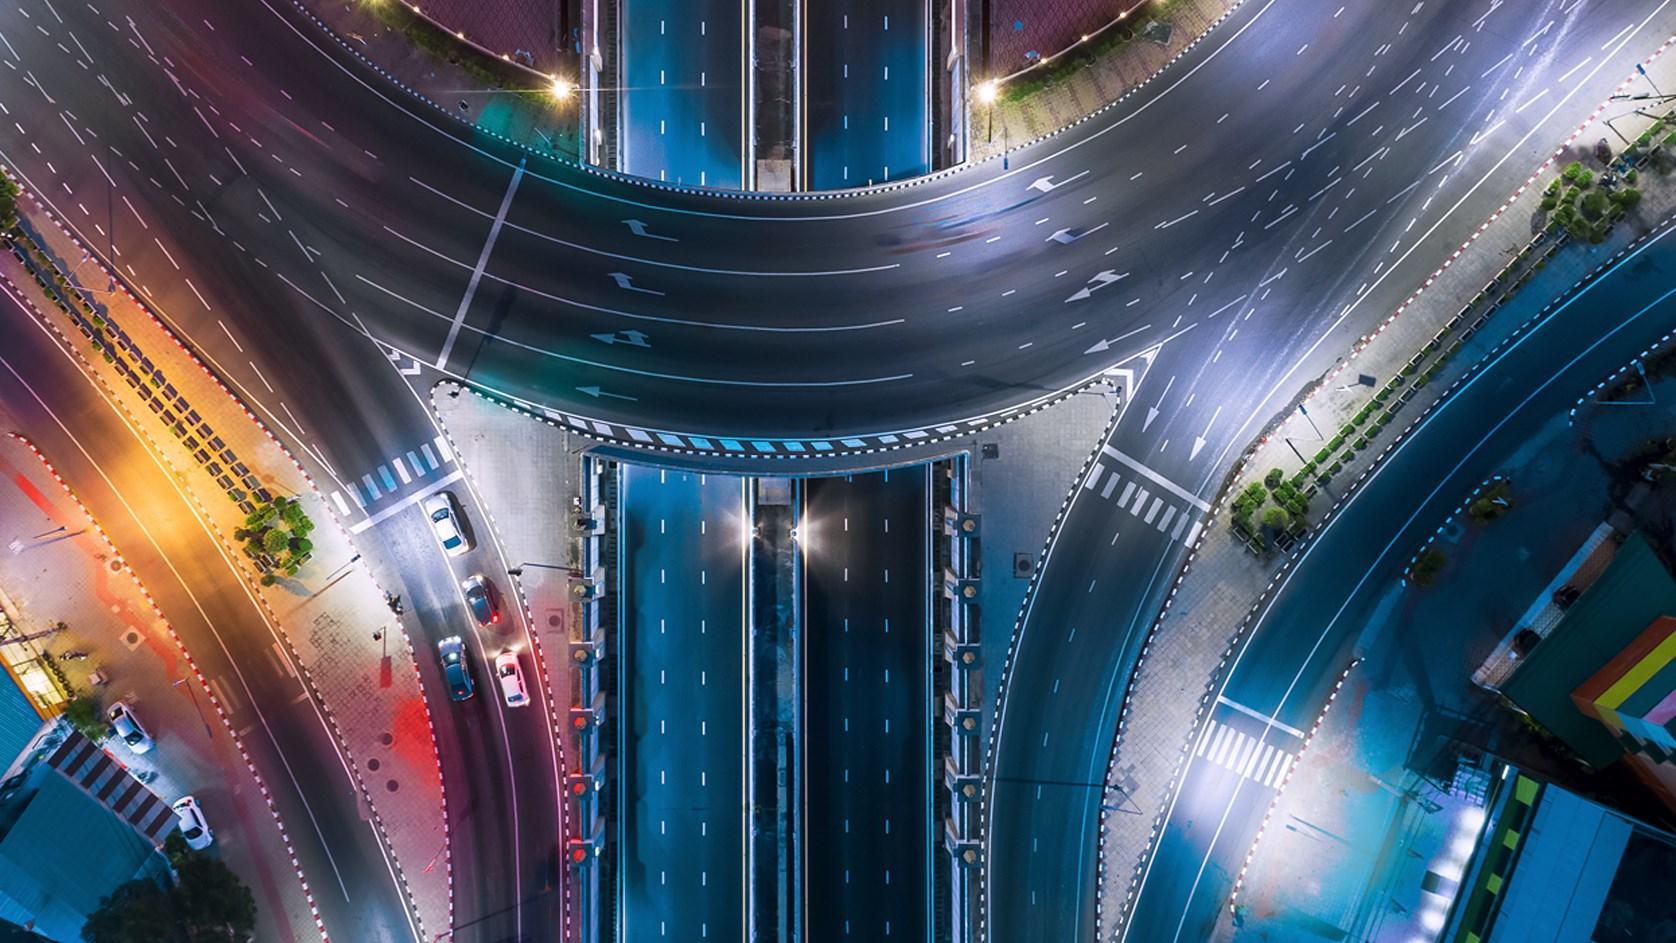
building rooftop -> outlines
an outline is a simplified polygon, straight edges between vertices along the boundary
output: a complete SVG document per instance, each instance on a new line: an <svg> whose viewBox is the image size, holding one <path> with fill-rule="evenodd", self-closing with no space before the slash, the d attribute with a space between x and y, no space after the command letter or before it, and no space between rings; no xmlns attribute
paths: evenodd
<svg viewBox="0 0 1676 943"><path fill-rule="evenodd" d="M1627 648L1651 623L1668 614L1676 614L1676 583L1643 537L1633 534L1624 544L1607 570L1566 612L1562 621L1525 659L1502 688L1503 695L1561 740L1585 763L1596 770L1605 767L1624 753L1624 747L1602 724L1580 712L1570 695Z"/></svg>

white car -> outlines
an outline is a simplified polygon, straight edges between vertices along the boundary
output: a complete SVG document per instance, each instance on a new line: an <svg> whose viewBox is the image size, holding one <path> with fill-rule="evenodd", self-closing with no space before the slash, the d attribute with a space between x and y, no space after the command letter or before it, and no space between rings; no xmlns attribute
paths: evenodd
<svg viewBox="0 0 1676 943"><path fill-rule="evenodd" d="M438 539L447 554L457 556L471 549L460 523L460 515L452 493L444 491L432 495L424 499L422 507Z"/></svg>
<svg viewBox="0 0 1676 943"><path fill-rule="evenodd" d="M123 742L134 754L145 754L155 747L154 740L140 723L126 703L119 701L108 710L108 716L113 734Z"/></svg>
<svg viewBox="0 0 1676 943"><path fill-rule="evenodd" d="M182 835L189 847L194 850L203 850L213 843L213 835L204 816L200 805L193 796L187 795L173 803L172 807L177 816Z"/></svg>
<svg viewBox="0 0 1676 943"><path fill-rule="evenodd" d="M516 651L506 650L497 656L494 663L495 674L506 705L510 707L520 707L529 705L529 695Z"/></svg>

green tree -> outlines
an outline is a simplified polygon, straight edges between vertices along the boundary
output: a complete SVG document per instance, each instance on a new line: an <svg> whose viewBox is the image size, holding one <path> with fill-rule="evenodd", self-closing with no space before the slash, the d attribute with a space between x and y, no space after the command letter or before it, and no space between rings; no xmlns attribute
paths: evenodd
<svg viewBox="0 0 1676 943"><path fill-rule="evenodd" d="M266 531L262 536L261 541L263 549L270 554L278 554L285 551L289 545L289 537L285 530L276 527Z"/></svg>
<svg viewBox="0 0 1676 943"><path fill-rule="evenodd" d="M18 224L17 208L17 199L21 191L15 182L9 177L0 173L0 229L9 231Z"/></svg>
<svg viewBox="0 0 1676 943"><path fill-rule="evenodd" d="M1633 187L1625 187L1613 193L1612 198L1615 203L1627 209L1635 206L1641 199L1641 191Z"/></svg>
<svg viewBox="0 0 1676 943"><path fill-rule="evenodd" d="M79 693L65 704L63 715L67 722L76 730L92 740L98 741L106 735L107 727L101 714L99 705L93 697Z"/></svg>
<svg viewBox="0 0 1676 943"><path fill-rule="evenodd" d="M1281 507L1274 506L1266 509L1262 516L1262 524L1277 531L1283 530L1289 525L1291 518L1289 513Z"/></svg>
<svg viewBox="0 0 1676 943"><path fill-rule="evenodd" d="M101 901L100 907L91 914L82 929L82 936L86 943L184 943L188 940L177 920L174 904L169 890L152 879L136 879L120 886Z"/></svg>
<svg viewBox="0 0 1676 943"><path fill-rule="evenodd" d="M1599 219L1605 212L1609 204L1608 196L1599 191L1591 191L1582 197L1580 208L1583 216L1588 219L1593 220Z"/></svg>
<svg viewBox="0 0 1676 943"><path fill-rule="evenodd" d="M177 830L165 841L164 852L175 872L173 885L147 879L131 881L114 890L89 917L81 932L86 943L246 943L253 939L257 913L253 894L221 860L189 849Z"/></svg>

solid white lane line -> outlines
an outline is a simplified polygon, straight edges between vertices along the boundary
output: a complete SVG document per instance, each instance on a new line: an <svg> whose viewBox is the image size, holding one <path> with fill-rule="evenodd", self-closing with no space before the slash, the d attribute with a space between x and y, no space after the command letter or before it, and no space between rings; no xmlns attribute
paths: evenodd
<svg viewBox="0 0 1676 943"><path fill-rule="evenodd" d="M444 368L495 244L516 191L525 173L524 161L520 160L519 164L514 172L492 225L440 352L434 365L439 369Z"/></svg>

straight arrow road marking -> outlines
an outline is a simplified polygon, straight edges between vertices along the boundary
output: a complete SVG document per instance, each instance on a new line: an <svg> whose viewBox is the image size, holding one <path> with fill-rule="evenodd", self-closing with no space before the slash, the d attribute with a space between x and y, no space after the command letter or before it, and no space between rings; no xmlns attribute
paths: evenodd
<svg viewBox="0 0 1676 943"><path fill-rule="evenodd" d="M1068 245L1084 237L1107 227L1110 223L1101 223L1088 229L1064 228L1057 230L1044 241L1056 242L1063 245Z"/></svg>
<svg viewBox="0 0 1676 943"><path fill-rule="evenodd" d="M1150 328L1150 323L1132 329L1114 338L1108 339L1102 339L1086 350L1084 354L1091 354L1108 350L1113 345L1133 335L1146 331Z"/></svg>
<svg viewBox="0 0 1676 943"><path fill-rule="evenodd" d="M603 390L596 387L577 387L578 392L582 392L589 395L595 399L602 397L606 399L616 399L629 400L629 402L641 402L637 397L627 397L621 394L609 394Z"/></svg>
<svg viewBox="0 0 1676 943"><path fill-rule="evenodd" d="M1175 377L1173 374L1167 382L1166 386L1155 405L1148 408L1147 416L1143 423L1143 434L1160 413L1162 403L1173 384Z"/></svg>
<svg viewBox="0 0 1676 943"><path fill-rule="evenodd" d="M642 221L637 219L628 219L622 221L631 231L634 235L660 241L678 242L678 238L659 235L648 232L646 224Z"/></svg>
<svg viewBox="0 0 1676 943"><path fill-rule="evenodd" d="M1194 441L1190 454L1190 461L1195 459L1206 443L1206 436L1222 410L1222 406L1218 406L1210 420L1206 425L1204 433L1195 437Z"/></svg>
<svg viewBox="0 0 1676 943"><path fill-rule="evenodd" d="M661 296L665 294L661 291L639 287L632 284L632 277L626 273L614 272L609 274L619 287L627 290Z"/></svg>
<svg viewBox="0 0 1676 943"><path fill-rule="evenodd" d="M1053 183L1053 175L1045 175L1033 181L1027 188L1045 194L1087 175L1089 171L1085 170L1074 175L1061 183Z"/></svg>

